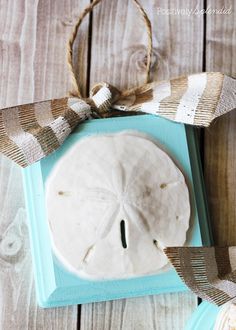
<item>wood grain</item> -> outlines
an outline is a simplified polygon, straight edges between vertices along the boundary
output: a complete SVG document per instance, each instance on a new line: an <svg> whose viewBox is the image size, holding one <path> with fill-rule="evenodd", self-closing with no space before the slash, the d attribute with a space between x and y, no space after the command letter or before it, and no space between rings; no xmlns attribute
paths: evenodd
<svg viewBox="0 0 236 330"><path fill-rule="evenodd" d="M171 330L183 329L186 324L186 319L188 319L193 309L195 309L196 305L195 301L190 294L187 293L183 294L167 294L158 296L158 300L156 296L127 299L102 303L90 304L83 307L81 318L81 330L86 330L90 329L99 330L101 329L106 330L112 329L127 330L144 330L142 329L154 330L173 329Z"/></svg>
<svg viewBox="0 0 236 330"><path fill-rule="evenodd" d="M145 76L145 69L147 46L147 35L145 26L139 13L132 1L125 0L121 1L106 1L94 8L93 16L92 45L90 77L91 85L100 81L108 81L117 87L122 89L135 86L144 82ZM203 59L203 15L190 16L172 15L164 15L159 13L159 8L166 10L171 10L181 8L192 9L196 6L200 9L203 8L203 0L194 1L194 7L192 1L187 3L183 0L177 0L169 2L163 0L159 1L155 0L150 2L141 1L152 23L153 37L153 61L151 79L158 80L172 78L180 75L202 71Z"/></svg>
<svg viewBox="0 0 236 330"><path fill-rule="evenodd" d="M0 5L0 43L1 47L0 68L1 77L0 88L0 108L4 107L65 96L70 88L70 75L66 61L66 51L67 41L78 16L84 6L88 4L90 0L81 0L79 3L75 0L64 0L59 3L55 1L35 0L30 1L16 0L9 1L1 0ZM80 72L80 81L86 90L87 56L88 19L85 19L78 36L76 46L80 45L80 58L84 57L84 61L76 59L76 67L78 72ZM85 64L79 67L79 63Z"/></svg>
<svg viewBox="0 0 236 330"><path fill-rule="evenodd" d="M236 113L232 112L217 120L205 133L205 178L207 187L213 231L215 243L221 245L236 244L236 149ZM228 15L207 15L206 54L206 71L221 71L232 76L236 77L236 61L235 63L236 51L235 35L236 27L236 5L235 1L208 0L208 6L212 8L228 8L232 7L232 13Z"/></svg>
<svg viewBox="0 0 236 330"><path fill-rule="evenodd" d="M90 1L84 0L78 4L75 0L54 1L34 0L30 1L18 0L0 1L0 107L10 106L22 103L28 103L35 100L41 100L65 96L70 86L69 81L69 75L65 61L66 49L65 44L74 23L80 11ZM51 329L61 330L68 329L77 329L77 306L64 308L58 308L45 310L38 308L36 300L29 244L21 174L20 169L4 157L0 157L0 329L8 330L15 329L23 330L28 329L46 330ZM77 40L81 45L81 56L87 58L86 49L88 34L88 20L82 26L83 31ZM86 67L82 67L80 79L86 89Z"/></svg>
<svg viewBox="0 0 236 330"><path fill-rule="evenodd" d="M35 296L21 177L19 168L1 156L0 161L0 329L43 329L76 329L79 321L82 330L97 329L172 329L181 330L197 304L196 296L189 294L170 294L102 303L83 305L78 319L77 306L44 310L37 307ZM65 44L77 16L88 0L64 0L60 1L32 0L0 0L0 108L8 106L64 96L70 87L69 76L65 59ZM95 9L93 16L91 51L90 84L100 81L108 81L121 89L143 83L146 57L146 32L133 3L127 0L117 1L105 1ZM203 0L192 1L176 0L171 1L155 0L149 2L142 0L153 24L154 46L152 79L162 79L202 70L204 45L203 16L171 15L158 15L158 8L168 9L185 8L203 8ZM217 121L213 127L205 132L205 176L207 185L215 239L218 244L234 244L236 240L236 195L234 187L236 182L235 170L236 166L236 115L232 113ZM228 16L206 15L206 70L222 71L236 76L235 55L236 51L235 34L236 10L234 1L207 0L207 4L213 8L232 7L232 14ZM87 83L88 20L85 20L76 42L80 47L74 58L78 77L85 95Z"/></svg>
<svg viewBox="0 0 236 330"><path fill-rule="evenodd" d="M14 164L2 156L0 159L0 207L1 211L0 220L0 314L0 329L15 329L76 329L77 321L77 311L76 307L72 307L43 310L37 307L34 284L29 243L24 204L23 190L21 176L21 171L18 166Z"/></svg>
<svg viewBox="0 0 236 330"><path fill-rule="evenodd" d="M145 70L147 35L139 13L132 2L127 0L119 1L111 1L105 0L94 9L93 17L92 34L90 78L91 85L100 81L107 81L122 89L144 83ZM154 42L154 50L152 72L153 79L166 79L186 73L202 71L203 33L203 19L202 15L193 17L157 14L158 7L166 9L193 7L192 2L188 3L180 0L169 2L156 0L151 2L141 1L152 22ZM127 299L122 301L83 305L81 309L81 329L183 329L184 325L192 312L197 307L197 297L191 294L169 294L135 299ZM197 1L200 10L203 5L203 1Z"/></svg>

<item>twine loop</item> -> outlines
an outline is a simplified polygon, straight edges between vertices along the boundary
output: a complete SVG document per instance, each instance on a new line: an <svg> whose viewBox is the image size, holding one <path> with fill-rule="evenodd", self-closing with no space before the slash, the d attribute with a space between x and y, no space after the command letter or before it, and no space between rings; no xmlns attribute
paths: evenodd
<svg viewBox="0 0 236 330"><path fill-rule="evenodd" d="M92 12L93 8L103 0L93 0L91 4L85 8L79 17L77 22L73 30L70 38L68 42L67 53L67 61L69 69L71 73L72 82L73 86L73 90L69 92L69 96L82 98L81 90L78 82L76 78L76 74L75 70L73 66L73 48L76 37L80 26L83 20L88 14ZM152 30L151 23L145 11L138 1L139 0L133 0L133 1L140 13L144 21L147 32L148 39L147 52L146 72L145 83L149 83L150 73L151 68L152 46ZM128 89L121 92L126 95L130 95L133 91Z"/></svg>

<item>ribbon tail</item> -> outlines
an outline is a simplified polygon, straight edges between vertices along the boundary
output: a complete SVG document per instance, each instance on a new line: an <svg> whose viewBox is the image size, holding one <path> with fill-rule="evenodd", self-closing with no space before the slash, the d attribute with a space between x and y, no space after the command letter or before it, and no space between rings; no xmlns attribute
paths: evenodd
<svg viewBox="0 0 236 330"><path fill-rule="evenodd" d="M235 303L236 297L236 265L234 261L236 257L236 247L169 247L164 250L167 256L182 280L193 292L203 299L215 304L219 306L230 301Z"/></svg>
<svg viewBox="0 0 236 330"><path fill-rule="evenodd" d="M219 101L216 110L214 114L214 118L216 118L231 111L232 110L236 109L236 79L234 79L225 75L224 77L222 89Z"/></svg>
<svg viewBox="0 0 236 330"><path fill-rule="evenodd" d="M76 126L90 115L90 107L84 101L77 99L62 98L58 99L17 106L0 110L0 152L21 166L25 167L45 157L57 149Z"/></svg>
<svg viewBox="0 0 236 330"><path fill-rule="evenodd" d="M133 95L130 95L117 103L112 107L120 110L142 112L160 116L175 122L197 126L208 127L215 118L228 112L236 108L236 80L218 72L205 72L172 79L168 81L157 82L145 85L133 90Z"/></svg>

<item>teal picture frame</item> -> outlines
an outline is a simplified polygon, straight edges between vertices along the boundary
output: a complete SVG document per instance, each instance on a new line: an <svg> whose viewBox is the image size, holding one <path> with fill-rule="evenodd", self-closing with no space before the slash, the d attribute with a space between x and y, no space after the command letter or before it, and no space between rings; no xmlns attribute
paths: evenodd
<svg viewBox="0 0 236 330"><path fill-rule="evenodd" d="M58 159L78 140L88 135L112 133L127 130L134 130L146 134L157 141L158 145L168 153L184 174L190 191L191 207L191 227L187 235L187 245L195 246L209 245L212 239L210 230L206 199L201 168L200 160L194 128L180 124L152 115L142 115L90 120L83 123L73 132L56 152L39 162L30 166L22 171L23 175L25 196L28 219L28 223L35 279L37 298L40 307L52 307L118 299L170 292L176 292L188 290L177 274L174 269L161 274L140 277L123 280L96 281L83 279L69 272L57 259L54 255L51 247L49 231L45 209L45 198L44 189L47 178Z"/></svg>
<svg viewBox="0 0 236 330"><path fill-rule="evenodd" d="M218 315L220 311L220 307L217 306L213 304L206 302L202 302L194 312L187 324L184 330L214 330L214 326Z"/></svg>

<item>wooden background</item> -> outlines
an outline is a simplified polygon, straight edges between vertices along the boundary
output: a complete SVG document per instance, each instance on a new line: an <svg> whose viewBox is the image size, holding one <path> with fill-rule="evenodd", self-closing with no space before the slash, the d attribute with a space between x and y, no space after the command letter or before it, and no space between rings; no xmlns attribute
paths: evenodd
<svg viewBox="0 0 236 330"><path fill-rule="evenodd" d="M131 330L147 329L174 330L183 329L186 322L197 305L197 297L190 293L180 294L170 294L118 301L44 310L37 307L35 296L24 201L20 169L5 158L0 156L0 330L25 329L80 329L87 330L115 329ZM89 0L0 0L0 108L64 96L70 87L70 79L65 60L65 43L82 8L89 3ZM154 47L152 77L159 80L184 74L202 71L221 71L236 77L236 0L171 0L141 0L153 24ZM76 60L76 66L80 82L85 93L94 82L107 81L121 88L130 87L142 82L145 70L146 40L145 29L134 5L131 0L105 0L94 9L93 15L84 22L77 39L80 50L79 56L81 63ZM221 245L236 243L236 112L227 115L213 124L211 128L201 132L202 157L215 242ZM228 15L158 15L158 8L166 9L223 8L231 8L232 13Z"/></svg>

